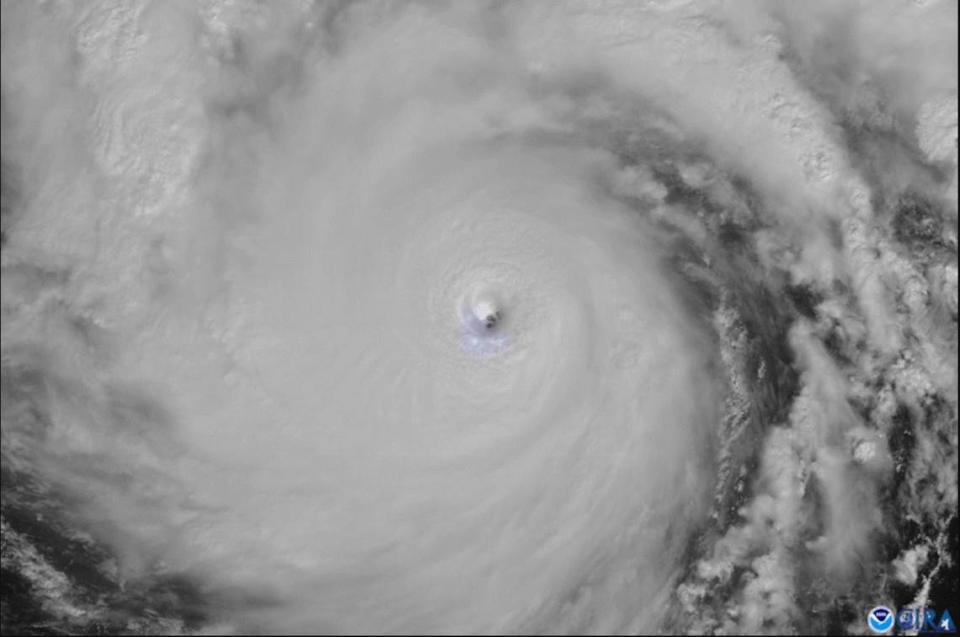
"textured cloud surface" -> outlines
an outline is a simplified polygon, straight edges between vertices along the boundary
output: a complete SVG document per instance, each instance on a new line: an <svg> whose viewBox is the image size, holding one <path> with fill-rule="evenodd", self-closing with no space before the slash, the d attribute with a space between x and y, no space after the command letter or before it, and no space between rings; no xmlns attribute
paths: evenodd
<svg viewBox="0 0 960 637"><path fill-rule="evenodd" d="M3 3L3 422L5 574L20 581L35 615L4 613L11 629L42 621L74 630L249 632L862 632L864 606L948 601L942 582L955 575L957 488L957 9L953 3L386 3L30 3Z"/></svg>

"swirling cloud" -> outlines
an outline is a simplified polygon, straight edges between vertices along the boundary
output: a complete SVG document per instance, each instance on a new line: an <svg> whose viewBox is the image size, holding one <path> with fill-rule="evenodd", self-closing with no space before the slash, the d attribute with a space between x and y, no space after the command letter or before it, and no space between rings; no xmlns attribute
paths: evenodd
<svg viewBox="0 0 960 637"><path fill-rule="evenodd" d="M239 2L47 5L4 4L3 453L10 475L4 563L73 604L91 584L56 569L17 519L47 509L49 532L82 536L113 596L79 620L69 604L42 608L69 626L95 621L138 631L427 632L748 632L851 629L860 621L825 611L837 595L875 602L929 590L937 569L951 559L944 540L956 515L956 7L901 4L550 3L258 5ZM144 613L137 598L174 600L158 615ZM858 582L889 572L903 589Z"/></svg>

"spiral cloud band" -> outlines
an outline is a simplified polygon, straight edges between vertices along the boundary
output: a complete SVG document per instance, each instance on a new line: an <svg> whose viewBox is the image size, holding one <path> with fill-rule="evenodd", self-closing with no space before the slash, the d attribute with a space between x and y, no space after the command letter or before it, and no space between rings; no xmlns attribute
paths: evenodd
<svg viewBox="0 0 960 637"><path fill-rule="evenodd" d="M814 3L552 2L258 4L239 1L44 4L15 1L3 3L3 572L21 584L22 615L5 612L5 626L155 633L426 633L861 632L863 604L946 603L942 582L956 573L957 439L957 9L949 2Z"/></svg>

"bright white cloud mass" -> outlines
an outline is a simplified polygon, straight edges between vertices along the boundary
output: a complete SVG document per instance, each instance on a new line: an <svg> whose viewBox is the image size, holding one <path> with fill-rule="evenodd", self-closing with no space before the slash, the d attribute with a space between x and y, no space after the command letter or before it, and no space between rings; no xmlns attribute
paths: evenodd
<svg viewBox="0 0 960 637"><path fill-rule="evenodd" d="M869 606L954 603L957 550L957 5L952 2L245 2L11 2L2 4L2 410L4 578L12 581L4 630L44 623L67 631L229 633L862 633Z"/></svg>

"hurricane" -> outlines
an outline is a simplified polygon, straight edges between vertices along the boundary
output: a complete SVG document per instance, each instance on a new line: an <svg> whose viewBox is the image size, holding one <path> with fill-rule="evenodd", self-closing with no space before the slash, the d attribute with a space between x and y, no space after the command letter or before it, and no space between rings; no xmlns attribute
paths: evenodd
<svg viewBox="0 0 960 637"><path fill-rule="evenodd" d="M863 634L871 606L950 608L957 591L957 6L949 2L331 2L8 2L2 4L2 402L4 631L146 634Z"/></svg>

